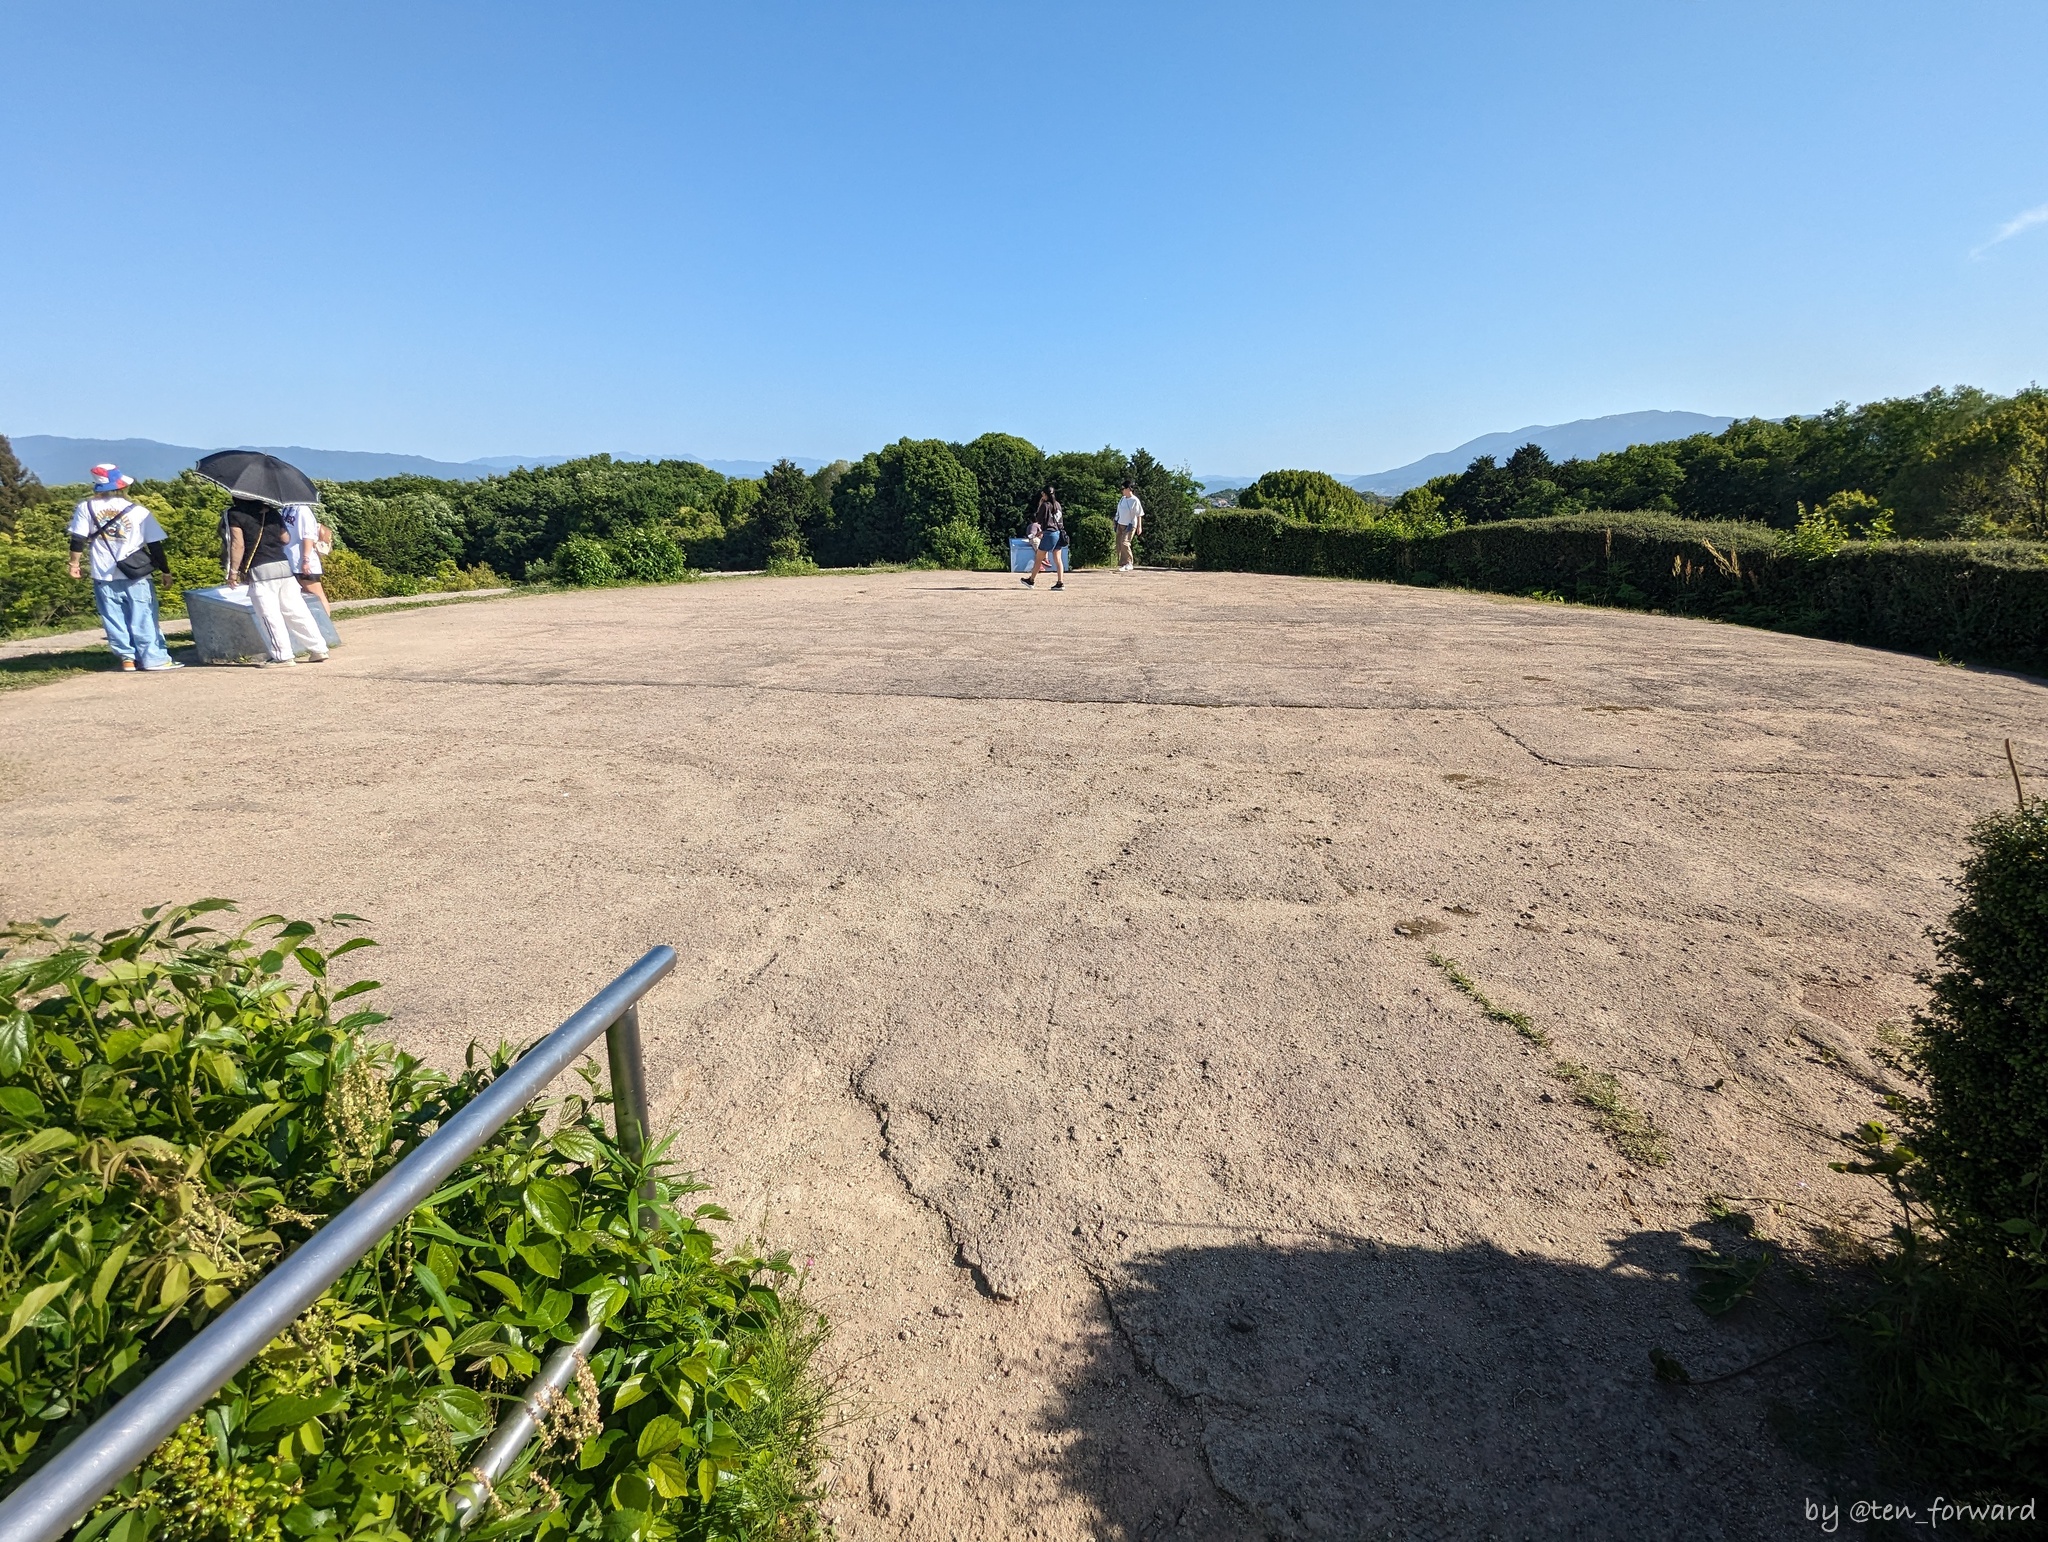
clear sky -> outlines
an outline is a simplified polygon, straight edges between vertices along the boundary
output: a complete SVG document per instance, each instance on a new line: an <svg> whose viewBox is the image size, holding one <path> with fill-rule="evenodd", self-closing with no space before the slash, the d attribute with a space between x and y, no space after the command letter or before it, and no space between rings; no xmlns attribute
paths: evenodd
<svg viewBox="0 0 2048 1542"><path fill-rule="evenodd" d="M0 106L0 431L415 452L449 459L605 449L740 458L855 455L901 435L963 438L996 427L1056 448L1139 445L1212 474L1299 464L1352 474L1398 464L1486 431L1652 407L1774 415L1963 381L2007 392L2048 374L2048 10L2039 0L1322 4L518 4L141 4L9 0Z"/></svg>

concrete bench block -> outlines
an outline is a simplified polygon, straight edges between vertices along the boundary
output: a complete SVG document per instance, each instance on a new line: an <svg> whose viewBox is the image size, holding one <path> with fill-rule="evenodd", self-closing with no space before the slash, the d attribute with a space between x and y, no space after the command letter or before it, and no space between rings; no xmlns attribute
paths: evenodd
<svg viewBox="0 0 2048 1542"><path fill-rule="evenodd" d="M216 587L182 591L199 660L205 663L235 662L246 658L267 656L267 649L246 588L227 589ZM330 616L317 597L306 595L306 604L329 647L339 646L340 639Z"/></svg>

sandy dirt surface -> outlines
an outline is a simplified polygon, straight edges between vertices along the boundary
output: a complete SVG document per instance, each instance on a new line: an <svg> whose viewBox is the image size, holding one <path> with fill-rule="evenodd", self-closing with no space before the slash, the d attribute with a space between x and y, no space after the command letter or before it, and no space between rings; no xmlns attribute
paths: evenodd
<svg viewBox="0 0 2048 1542"><path fill-rule="evenodd" d="M152 901L230 894L251 911L370 916L397 1037L451 1064L466 1041L540 1033L653 942L673 942L684 962L644 1011L658 1118L748 1230L810 1259L856 1419L838 1434L829 1511L842 1537L1780 1537L1802 1529L1801 1505L1857 1481L1826 1394L1836 1350L1809 1345L1723 1383L1681 1389L1652 1379L1653 1347L1712 1377L1819 1332L1817 1300L1788 1277L1723 1319L1692 1305L1684 1248L1711 1242L1702 1196L1732 1194L1782 1238L1814 1219L1872 1220L1867 1190L1827 1172L1833 1134L1872 1114L1886 1073L1871 1057L1881 1023L1909 1012L1969 820L2011 799L2003 737L2046 776L2048 687L1896 655L1673 619L1392 587L1237 575L1085 574L1057 595L996 575L892 573L555 595L362 619L328 666L82 677L0 699L0 906L114 925ZM1669 1165L1632 1165L1549 1068L1560 1057L1609 1074L1665 1134ZM1433 950L1550 1038L1542 1050L1450 987Z"/></svg>

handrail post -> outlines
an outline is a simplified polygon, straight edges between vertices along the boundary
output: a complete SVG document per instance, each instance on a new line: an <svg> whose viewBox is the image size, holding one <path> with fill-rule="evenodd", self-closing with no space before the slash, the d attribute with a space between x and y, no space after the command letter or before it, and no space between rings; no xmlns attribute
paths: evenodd
<svg viewBox="0 0 2048 1542"><path fill-rule="evenodd" d="M616 1137L623 1153L638 1166L643 1160L650 1127L644 1061L638 1009L637 1004L626 1007L606 1031Z"/></svg>
<svg viewBox="0 0 2048 1542"><path fill-rule="evenodd" d="M575 1342L558 1347L525 1390L519 1404L498 1425L453 1493L457 1530L466 1530L483 1517L493 1501L495 1483L514 1466L543 1425L548 1411L597 1346L602 1324L590 1323ZM650 1124L642 1041L637 1002L626 1006L605 1030L616 1140L627 1160L639 1167L644 1161ZM639 1188L641 1200L651 1206L657 1194L651 1176Z"/></svg>

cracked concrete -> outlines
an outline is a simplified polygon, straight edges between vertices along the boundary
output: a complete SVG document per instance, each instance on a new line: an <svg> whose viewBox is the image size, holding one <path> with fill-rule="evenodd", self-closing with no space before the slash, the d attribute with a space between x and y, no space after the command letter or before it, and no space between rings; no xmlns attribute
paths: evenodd
<svg viewBox="0 0 2048 1542"><path fill-rule="evenodd" d="M1711 1321L1689 1304L1682 1264L1706 1191L1750 1196L1766 1230L1796 1239L1801 1215L1869 1225L1867 1191L1826 1171L1832 1134L1871 1114L1884 1074L1870 1053L1882 1024L1909 1011L1968 820L2010 797L2002 738L2044 775L2041 683L1732 627L1421 590L1240 575L1082 574L1063 595L1026 592L1005 576L899 573L553 595L358 620L327 669L82 677L0 699L5 909L112 925L148 902L221 892L259 912L368 914L393 1033L431 1057L544 1030L651 942L674 942L684 963L644 1012L657 1114L744 1227L809 1257L857 1420L840 1433L829 1506L843 1537L1775 1536L1845 1460L1798 1434L1828 1423L1826 1345L1693 1392L1649 1379L1653 1346L1707 1377L1808 1337L1816 1307L1799 1292ZM1427 961L1451 955L1501 1004L1531 1013L1562 1055L1611 1074L1669 1135L1670 1167L1630 1168L1513 1031L1485 1020Z"/></svg>

